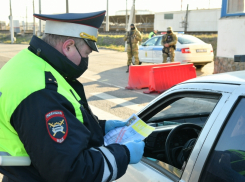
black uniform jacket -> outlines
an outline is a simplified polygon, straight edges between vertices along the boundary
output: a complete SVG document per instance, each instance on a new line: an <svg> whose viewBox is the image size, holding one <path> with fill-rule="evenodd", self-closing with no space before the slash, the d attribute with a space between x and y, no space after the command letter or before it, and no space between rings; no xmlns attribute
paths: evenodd
<svg viewBox="0 0 245 182"><path fill-rule="evenodd" d="M75 111L71 103L63 96L57 93L57 86L46 79L46 88L31 94L21 102L14 112L11 118L11 124L17 132L26 150L32 161L31 166L25 167L0 167L0 172L7 177L9 182L39 182L43 181L52 182L78 182L82 181L87 182L97 182L101 181L105 171L104 166L106 161L108 163L110 175L109 180L113 174L113 167L110 163L109 159L101 152L91 149L91 147L96 148L102 146L104 141L103 139L104 133L105 121L98 121L89 108L84 92L83 85L71 76L77 70L71 70L72 66L67 70L67 62L72 62L55 49L40 39L34 36L31 41L29 50L36 54L53 67L62 75L67 78L67 82L73 87L81 98L80 102L83 106L81 107L84 123L82 124L76 117ZM46 125L45 115L56 110L62 111L67 122L68 132L66 139L62 143L54 142L49 134ZM129 161L129 150L123 145L113 144L106 147L115 158L117 170L117 178L121 177L126 171ZM44 73L46 78L50 77L50 73Z"/></svg>

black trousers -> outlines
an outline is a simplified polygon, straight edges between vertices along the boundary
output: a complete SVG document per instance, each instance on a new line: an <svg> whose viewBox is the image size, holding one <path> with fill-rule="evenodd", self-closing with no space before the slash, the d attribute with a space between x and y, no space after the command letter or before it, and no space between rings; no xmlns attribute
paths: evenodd
<svg viewBox="0 0 245 182"><path fill-rule="evenodd" d="M8 177L4 176L3 177L2 182L9 182Z"/></svg>

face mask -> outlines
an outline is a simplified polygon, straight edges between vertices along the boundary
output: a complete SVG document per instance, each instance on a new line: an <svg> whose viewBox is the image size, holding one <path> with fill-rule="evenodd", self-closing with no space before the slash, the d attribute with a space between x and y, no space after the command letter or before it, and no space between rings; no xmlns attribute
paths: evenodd
<svg viewBox="0 0 245 182"><path fill-rule="evenodd" d="M87 70L88 66L88 57L86 58L82 57L77 47L76 48L76 44L75 47L77 50L81 58L81 60L78 66L79 66L82 72L81 75Z"/></svg>
<svg viewBox="0 0 245 182"><path fill-rule="evenodd" d="M135 27L134 27L132 28L131 29L131 30L135 30Z"/></svg>
<svg viewBox="0 0 245 182"><path fill-rule="evenodd" d="M172 33L172 31L167 31L168 34Z"/></svg>

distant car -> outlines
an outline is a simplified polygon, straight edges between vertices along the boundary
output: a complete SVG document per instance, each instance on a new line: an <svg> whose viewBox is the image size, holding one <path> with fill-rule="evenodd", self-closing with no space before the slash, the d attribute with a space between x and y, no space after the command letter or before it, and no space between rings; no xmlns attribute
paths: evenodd
<svg viewBox="0 0 245 182"><path fill-rule="evenodd" d="M212 62L214 57L212 45L208 44L197 38L193 36L189 35L181 34L177 34L178 40L177 44L176 45L175 56L175 60L176 62L187 63L192 63L197 66L203 66L208 63ZM139 58L140 62L158 63L162 63L163 61L162 52L163 46L161 45L162 35L161 36L157 36L153 37L140 45L139 48Z"/></svg>
<svg viewBox="0 0 245 182"><path fill-rule="evenodd" d="M150 125L155 127L155 131L145 139L145 147L143 159L137 164L129 165L126 175L115 181L120 182L195 182L245 182L245 126L245 71L239 71L196 78L187 81L177 85L166 91L151 102L140 111L137 114L140 118Z"/></svg>

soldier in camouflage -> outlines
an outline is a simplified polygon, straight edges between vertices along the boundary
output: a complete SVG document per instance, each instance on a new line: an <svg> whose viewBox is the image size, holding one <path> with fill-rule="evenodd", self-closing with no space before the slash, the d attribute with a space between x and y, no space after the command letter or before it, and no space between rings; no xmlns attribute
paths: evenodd
<svg viewBox="0 0 245 182"><path fill-rule="evenodd" d="M166 63L167 58L169 55L171 62L174 62L175 50L177 41L177 37L175 33L173 33L172 27L168 27L167 30L167 34L163 35L162 39L161 44L164 46L162 51L163 53L163 63Z"/></svg>
<svg viewBox="0 0 245 182"><path fill-rule="evenodd" d="M130 66L132 62L132 58L134 55L135 60L135 64L138 65L139 65L138 49L138 45L139 43L142 39L141 33L138 31L134 24L131 24L131 30L129 32L128 31L124 37L124 41L127 41L127 52L128 58L127 65L128 67L126 72L130 71L129 70L129 66Z"/></svg>

